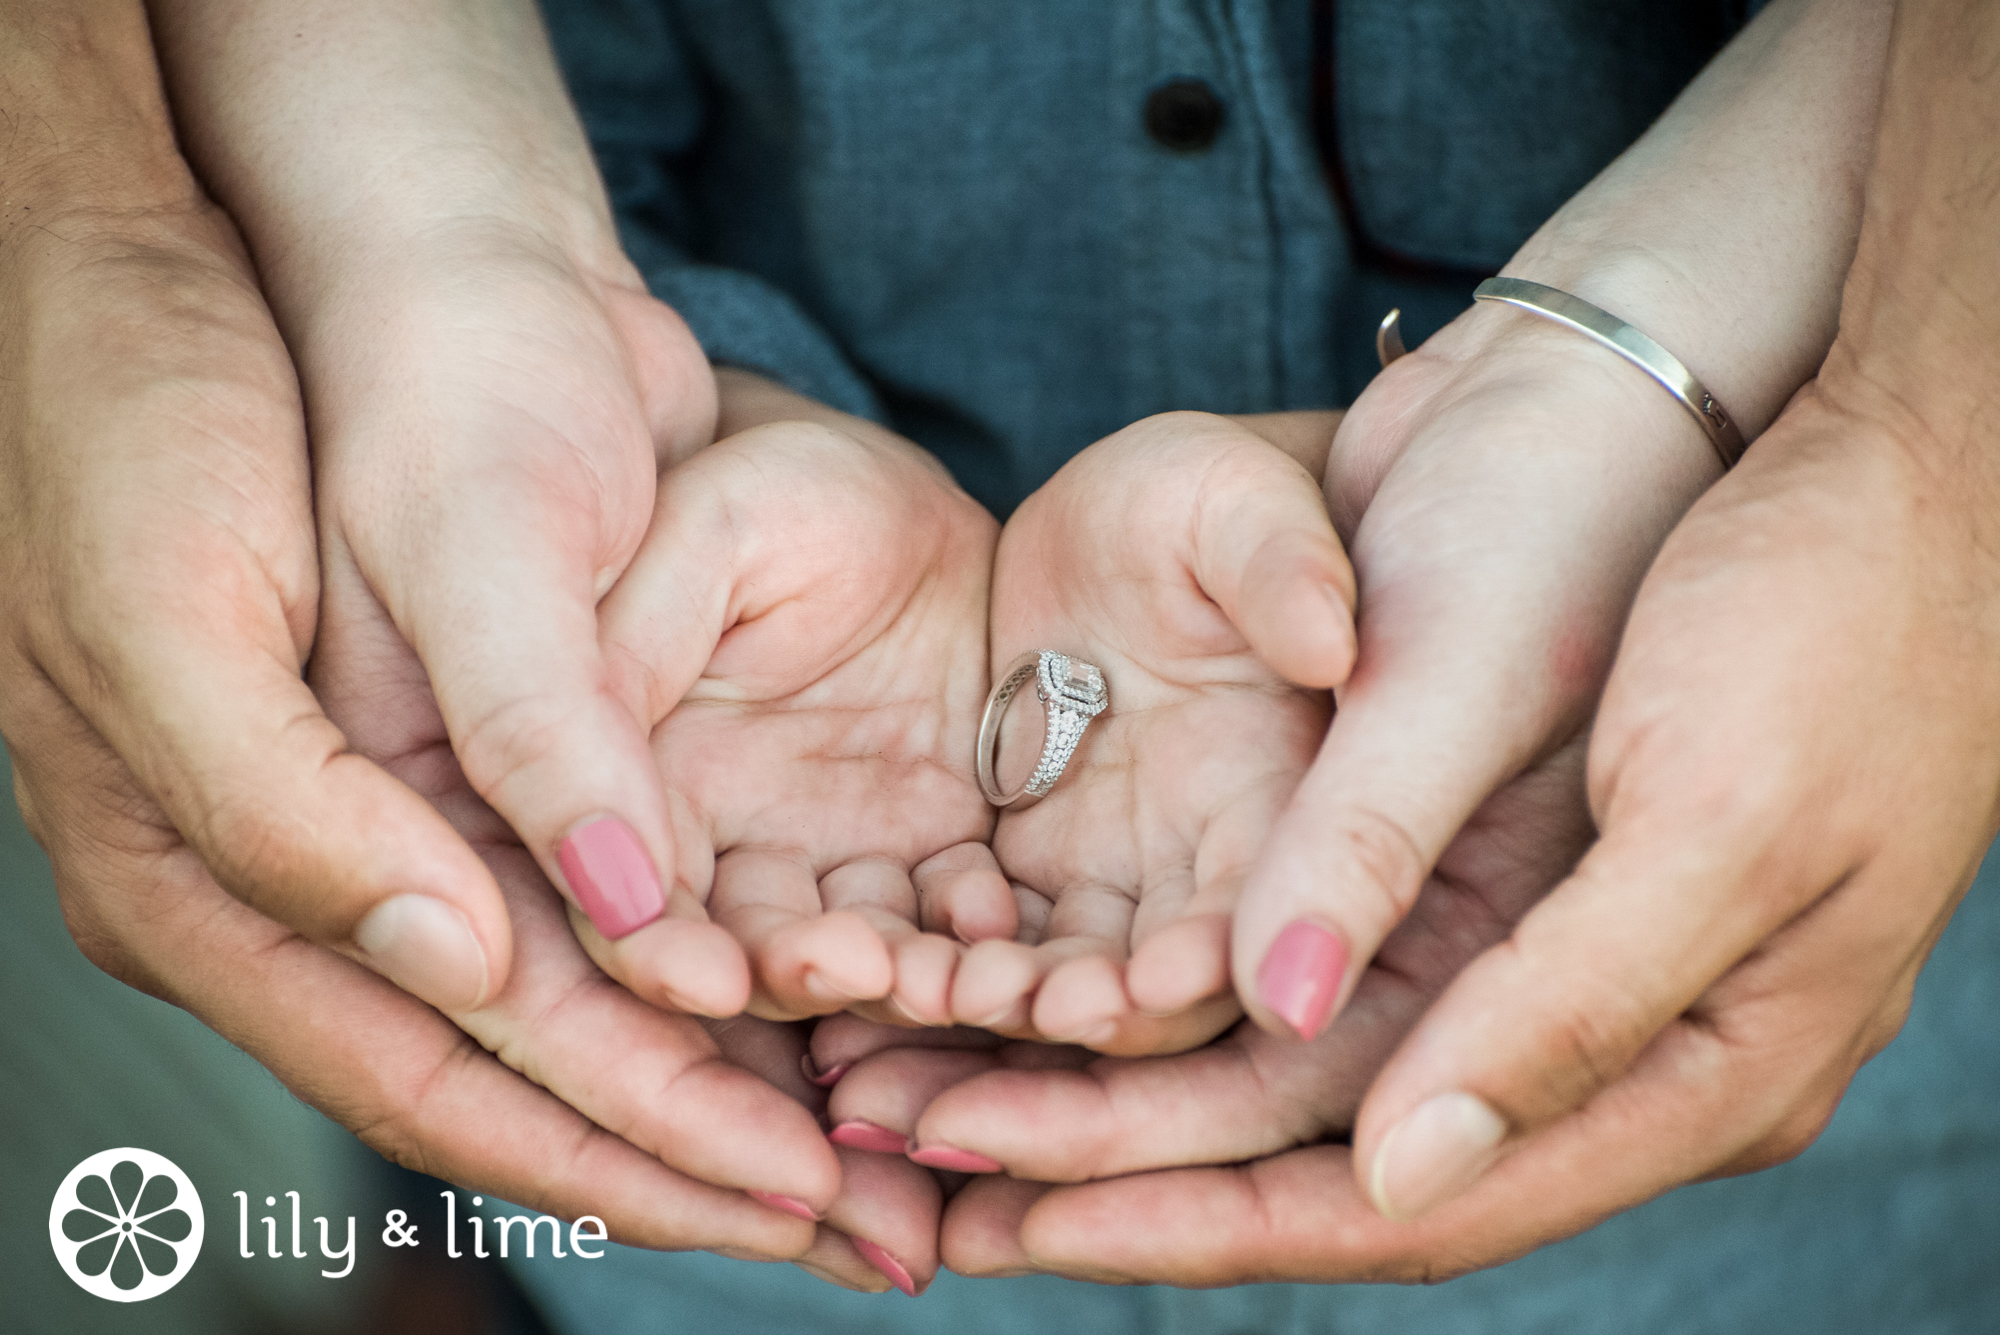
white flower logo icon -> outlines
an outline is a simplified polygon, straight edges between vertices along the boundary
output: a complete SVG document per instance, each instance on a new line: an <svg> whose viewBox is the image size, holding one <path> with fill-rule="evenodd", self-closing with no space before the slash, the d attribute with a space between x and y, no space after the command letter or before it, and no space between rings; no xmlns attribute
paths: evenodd
<svg viewBox="0 0 2000 1335"><path fill-rule="evenodd" d="M120 1302L139 1302L169 1290L187 1273L199 1253L204 1231L203 1207L191 1181L174 1163L152 1151L130 1147L101 1151L74 1167L58 1189L49 1214L50 1239L59 1263L73 1281L97 1297Z"/></svg>

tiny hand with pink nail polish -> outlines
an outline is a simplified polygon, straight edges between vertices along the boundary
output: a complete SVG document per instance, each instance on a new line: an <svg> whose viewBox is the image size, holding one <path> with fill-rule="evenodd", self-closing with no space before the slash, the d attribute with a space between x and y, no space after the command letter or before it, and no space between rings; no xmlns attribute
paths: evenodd
<svg viewBox="0 0 2000 1335"><path fill-rule="evenodd" d="M647 729L667 796L676 895L668 917L706 918L732 935L749 959L748 1011L768 1019L793 1019L865 1004L901 1022L942 1022L958 941L919 931L918 890L946 899L966 880L1006 890L985 844L993 819L973 777L973 745L986 687L986 592L998 525L926 453L881 427L825 408L743 372L720 372L722 440L662 476L652 528L599 613L615 688ZM671 971L636 977L621 954L628 941L607 942L578 914L577 932L605 968L655 1002L675 1004Z"/></svg>
<svg viewBox="0 0 2000 1335"><path fill-rule="evenodd" d="M1229 984L1228 921L1244 874L1324 734L1332 705L1329 689L1343 681L1353 658L1353 579L1311 468L1242 420L1179 412L1141 421L1085 450L1021 507L1003 531L994 574L992 663L996 672L1023 652L1048 648L1098 666L1108 686L1109 708L1091 723L1062 777L1042 800L1001 814L993 847L1013 886L1012 902L986 906L995 915L1018 908L1017 929L969 947L952 984L953 1020L1120 1054L1179 1050L1207 1041L1241 1014ZM1001 734L998 768L1002 789L1016 788L1037 760L1042 712L1026 690L1013 701ZM1337 417L1318 413L1304 423L1318 428L1320 455Z"/></svg>

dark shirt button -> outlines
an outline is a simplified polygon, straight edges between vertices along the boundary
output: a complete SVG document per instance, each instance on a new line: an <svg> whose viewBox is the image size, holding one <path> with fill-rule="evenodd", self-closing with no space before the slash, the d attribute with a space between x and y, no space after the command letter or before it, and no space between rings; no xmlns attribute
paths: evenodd
<svg viewBox="0 0 2000 1335"><path fill-rule="evenodd" d="M1225 119L1225 106L1214 90L1203 80L1183 76L1163 83L1151 92L1145 103L1144 118L1148 134L1162 146L1180 152L1192 152L1208 149L1218 137Z"/></svg>

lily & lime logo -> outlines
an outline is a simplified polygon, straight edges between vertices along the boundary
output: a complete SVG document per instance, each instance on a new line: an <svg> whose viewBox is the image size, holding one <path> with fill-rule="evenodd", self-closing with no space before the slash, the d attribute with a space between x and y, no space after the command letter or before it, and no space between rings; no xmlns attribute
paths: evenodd
<svg viewBox="0 0 2000 1335"><path fill-rule="evenodd" d="M169 1159L148 1150L128 1147L101 1151L73 1167L57 1191L49 1215L50 1240L59 1264L72 1281L94 1296L116 1302L140 1302L172 1289L192 1267L203 1243L204 1219L201 1201L190 1179Z"/></svg>

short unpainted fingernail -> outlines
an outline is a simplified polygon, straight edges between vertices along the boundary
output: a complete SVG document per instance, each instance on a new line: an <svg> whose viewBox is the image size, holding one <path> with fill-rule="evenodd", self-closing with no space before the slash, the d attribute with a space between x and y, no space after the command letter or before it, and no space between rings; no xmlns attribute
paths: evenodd
<svg viewBox="0 0 2000 1335"><path fill-rule="evenodd" d="M745 1193L763 1204L808 1221L817 1223L822 1218L821 1214L815 1211L804 1201L785 1195L751 1189Z"/></svg>
<svg viewBox="0 0 2000 1335"><path fill-rule="evenodd" d="M864 1238L852 1237L852 1242L861 1255L885 1275L896 1288L908 1296L916 1297L918 1292L908 1270L882 1247Z"/></svg>
<svg viewBox="0 0 2000 1335"><path fill-rule="evenodd" d="M1369 1193L1378 1212L1392 1220L1414 1220L1464 1193L1491 1165L1508 1130L1505 1120L1486 1102L1469 1093L1454 1091L1432 1097L1410 1112L1388 1132L1375 1156L1369 1180Z"/></svg>
<svg viewBox="0 0 2000 1335"><path fill-rule="evenodd" d="M466 916L456 908L430 896L406 894L386 899L367 914L356 927L352 939L371 966L395 984L441 1010L451 1012L469 1010L483 1003L490 975L486 955Z"/></svg>
<svg viewBox="0 0 2000 1335"><path fill-rule="evenodd" d="M848 1120L836 1125L826 1136L833 1143L851 1148L889 1154L905 1154L908 1148L908 1139L901 1134L873 1123L861 1120Z"/></svg>
<svg viewBox="0 0 2000 1335"><path fill-rule="evenodd" d="M1345 941L1337 934L1311 921L1297 920L1284 927L1273 942L1256 972L1259 1000L1304 1039L1313 1039L1325 1025L1339 990L1348 954Z"/></svg>
<svg viewBox="0 0 2000 1335"><path fill-rule="evenodd" d="M828 1004L845 1004L856 999L852 993L830 981L816 969L808 969L803 976L803 990L816 1001Z"/></svg>
<svg viewBox="0 0 2000 1335"><path fill-rule="evenodd" d="M614 941L659 918L665 910L666 898L653 862L636 833L622 820L608 816L590 820L571 831L558 846L557 861L578 905L603 936Z"/></svg>
<svg viewBox="0 0 2000 1335"><path fill-rule="evenodd" d="M951 1146L937 1145L908 1150L908 1156L912 1161L931 1168L974 1174L1004 1172L1004 1165L998 1161L983 1155Z"/></svg>

